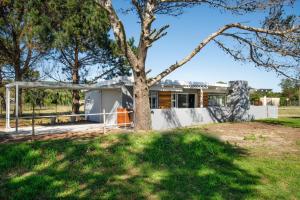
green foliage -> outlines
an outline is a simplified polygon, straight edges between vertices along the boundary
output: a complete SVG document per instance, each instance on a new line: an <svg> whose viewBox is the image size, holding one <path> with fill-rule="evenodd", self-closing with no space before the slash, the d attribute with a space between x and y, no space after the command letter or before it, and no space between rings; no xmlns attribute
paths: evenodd
<svg viewBox="0 0 300 200"><path fill-rule="evenodd" d="M282 91L282 96L286 98L290 98L288 99L292 101L294 100L298 100L299 96L299 89L300 85L297 84L297 82L290 79L282 79L280 84Z"/></svg>
<svg viewBox="0 0 300 200"><path fill-rule="evenodd" d="M30 89L32 90L27 90L26 93L25 98L25 102L28 103L33 106L40 106L40 108L43 104L43 102L46 96L46 92L45 94L44 90L36 89Z"/></svg>
<svg viewBox="0 0 300 200"><path fill-rule="evenodd" d="M300 199L300 173L299 156L284 156L280 157L247 155L240 149L207 136L200 129L180 129L169 133L115 134L86 139L59 140L5 144L0 145L0 172L1 180L0 199L208 199Z"/></svg>
<svg viewBox="0 0 300 200"><path fill-rule="evenodd" d="M281 97L281 93L278 93L270 91L265 92L260 90L256 91L254 91L250 93L250 101L253 102L258 102L260 99L261 98L265 96L270 97Z"/></svg>
<svg viewBox="0 0 300 200"><path fill-rule="evenodd" d="M6 78L15 78L18 80L22 80L30 77L30 70L32 70L34 66L43 56L47 52L48 46L41 42L43 37L48 38L44 35L49 31L50 26L48 18L40 13L44 9L42 0L6 0L0 2L0 53L1 63L3 66L3 71L6 72Z"/></svg>
<svg viewBox="0 0 300 200"><path fill-rule="evenodd" d="M62 71L67 77L70 80L81 82L86 82L90 81L87 77L93 79L109 77L110 78L117 75L129 75L129 68L124 66L124 57L116 55L115 46L109 36L110 24L106 12L103 10L92 0L81 1L77 0L52 0L48 2L52 19L56 24L52 31L53 39L54 37L53 47L55 51L55 57L58 62L62 64ZM75 78L80 80L74 80L74 74L79 72L80 74ZM102 72L106 75L101 76Z"/></svg>
<svg viewBox="0 0 300 200"><path fill-rule="evenodd" d="M29 89L24 92L24 102L30 104L32 104L33 100L35 102L36 100L36 104L41 107L43 106L58 105L71 105L72 103L72 96L70 91L66 90L54 90L48 89L44 90L38 89Z"/></svg>

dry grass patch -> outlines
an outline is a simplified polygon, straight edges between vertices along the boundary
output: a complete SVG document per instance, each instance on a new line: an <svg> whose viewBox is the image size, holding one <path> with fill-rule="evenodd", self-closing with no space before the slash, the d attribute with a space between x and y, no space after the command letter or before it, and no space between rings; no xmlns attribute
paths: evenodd
<svg viewBox="0 0 300 200"><path fill-rule="evenodd" d="M243 148L251 149L253 153L253 151L257 150L261 153L262 149L263 151L269 154L294 153L300 153L300 150L295 142L300 140L300 128L293 128L277 125L275 125L257 122L246 122L244 123L229 123L206 125L203 129L223 141L225 141Z"/></svg>

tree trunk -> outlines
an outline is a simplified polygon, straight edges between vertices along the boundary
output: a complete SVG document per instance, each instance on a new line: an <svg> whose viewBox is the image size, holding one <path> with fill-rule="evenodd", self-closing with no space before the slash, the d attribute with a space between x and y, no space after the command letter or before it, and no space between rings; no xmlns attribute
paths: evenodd
<svg viewBox="0 0 300 200"><path fill-rule="evenodd" d="M72 93L72 113L75 114L79 114L80 104L80 99L79 90L73 90Z"/></svg>
<svg viewBox="0 0 300 200"><path fill-rule="evenodd" d="M22 69L21 71L20 67L18 63L16 63L15 70L15 81L21 81L23 80ZM22 92L22 88L19 88L18 96L19 98L18 105L19 103L18 107L20 108L18 108L19 116L21 116L23 111L23 106L22 102L23 104ZM16 95L15 98L16 100Z"/></svg>
<svg viewBox="0 0 300 200"><path fill-rule="evenodd" d="M6 108L6 101L5 94L3 90L4 88L5 90L5 86L2 82L2 81L1 79L0 88L1 88L0 91L0 102L1 106L0 104L1 109L0 107L1 113L2 115L3 110L7 109Z"/></svg>
<svg viewBox="0 0 300 200"><path fill-rule="evenodd" d="M74 84L78 84L79 82L79 70L80 66L78 58L78 48L75 48L75 59L74 64L72 68L72 83ZM80 97L79 90L73 90L72 93L72 114L79 114L80 106ZM72 122L76 121L77 119L77 117L72 117Z"/></svg>
<svg viewBox="0 0 300 200"><path fill-rule="evenodd" d="M4 109L5 111L6 107L6 105L5 92L4 94L5 88L5 84L3 83L2 70L1 65L0 68L0 100L1 106L0 104L1 110L1 116Z"/></svg>
<svg viewBox="0 0 300 200"><path fill-rule="evenodd" d="M135 122L134 120L136 130L150 130L151 128L151 113L149 99L149 88L147 84L146 73L143 71L140 72L134 72L134 81L135 79L134 86L134 101L135 107L134 111L135 117Z"/></svg>

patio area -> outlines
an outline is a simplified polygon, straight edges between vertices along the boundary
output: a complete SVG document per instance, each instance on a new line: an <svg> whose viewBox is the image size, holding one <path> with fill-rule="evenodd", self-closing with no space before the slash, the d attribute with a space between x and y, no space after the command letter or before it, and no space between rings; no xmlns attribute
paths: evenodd
<svg viewBox="0 0 300 200"><path fill-rule="evenodd" d="M56 125L39 125L35 126L35 135L50 134L57 134L75 132L92 132L90 131L102 133L104 132L104 124L94 123L85 123L83 124L76 124ZM1 135L10 134L8 135L17 136L23 136L32 135L32 128L31 126L27 126L25 127L20 127L18 128L18 132L16 134L15 128L5 128L0 129L0 131ZM109 129L106 125L105 130Z"/></svg>

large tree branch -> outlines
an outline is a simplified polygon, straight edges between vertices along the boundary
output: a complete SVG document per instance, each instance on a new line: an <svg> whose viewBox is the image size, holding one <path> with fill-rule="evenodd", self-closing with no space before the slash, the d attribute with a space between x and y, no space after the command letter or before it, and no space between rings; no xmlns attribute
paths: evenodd
<svg viewBox="0 0 300 200"><path fill-rule="evenodd" d="M130 46L129 46L127 42L125 30L123 24L120 20L113 7L112 4L111 0L98 0L98 4L99 6L107 11L109 16L109 20L116 39L118 43L118 45L122 52L124 52L124 53L130 64L134 71L139 71L138 66L137 58Z"/></svg>
<svg viewBox="0 0 300 200"><path fill-rule="evenodd" d="M65 50L60 50L61 54L63 58L68 64L71 69L73 66L73 64L68 58L64 51Z"/></svg>
<svg viewBox="0 0 300 200"><path fill-rule="evenodd" d="M227 36L231 36L232 37L240 42L245 43L249 48L249 58L244 58L246 57L242 56L241 51L237 50L231 49L227 47L222 43L220 41L214 40L220 48L230 55L236 60L242 61L246 61L247 59L251 61L257 66L263 66L267 68L271 68L277 72L279 74L289 78L294 79L295 78L291 78L287 73L280 69L284 68L288 68L291 66L285 65L279 65L275 63L272 63L267 60L268 61L262 61L258 55L258 52L256 51L260 50L264 51L266 50L262 48L256 44L248 40L235 35L227 34Z"/></svg>
<svg viewBox="0 0 300 200"><path fill-rule="evenodd" d="M151 26L155 19L154 12L156 5L157 1L155 0L149 0L144 3L143 8L141 7L136 11L140 13L139 14L141 22L141 31L138 49L138 54L137 54L141 69L142 71L145 65L144 65L146 58L148 49L152 42L151 37L150 39L151 31Z"/></svg>
<svg viewBox="0 0 300 200"><path fill-rule="evenodd" d="M263 33L271 35L282 36L280 37L285 37L285 35L300 30L300 27L296 27L288 30L283 31L269 30L260 28L256 28L248 26L242 25L239 23L233 23L235 24L230 24L226 25L217 31L209 36L204 40L187 56L179 62L177 62L166 69L155 77L148 80L148 85L151 86L155 84L162 79L174 71L188 62L198 53L210 42L217 37L227 30L230 29L235 28L247 31L259 33Z"/></svg>
<svg viewBox="0 0 300 200"><path fill-rule="evenodd" d="M154 42L158 40L166 35L167 35L166 29L167 29L171 26L167 25L162 26L159 30L154 29L152 32L151 31L149 38L150 36L149 42L150 40L150 45Z"/></svg>

